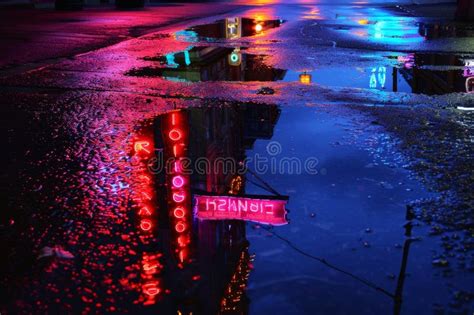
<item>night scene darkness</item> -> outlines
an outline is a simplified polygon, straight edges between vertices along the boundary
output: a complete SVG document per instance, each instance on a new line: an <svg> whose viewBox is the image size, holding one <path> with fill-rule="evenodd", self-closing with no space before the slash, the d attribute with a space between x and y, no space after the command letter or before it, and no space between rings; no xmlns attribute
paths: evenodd
<svg viewBox="0 0 474 315"><path fill-rule="evenodd" d="M0 97L2 141L0 231L0 315L19 314L300 315L474 315L474 0L56 0L0 0Z"/></svg>

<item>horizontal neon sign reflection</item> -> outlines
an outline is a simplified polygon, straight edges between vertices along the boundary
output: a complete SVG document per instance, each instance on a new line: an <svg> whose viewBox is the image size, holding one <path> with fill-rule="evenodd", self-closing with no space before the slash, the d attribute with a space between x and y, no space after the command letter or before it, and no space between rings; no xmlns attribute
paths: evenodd
<svg viewBox="0 0 474 315"><path fill-rule="evenodd" d="M272 199L264 199L224 196L207 196L195 195L195 213L198 219L203 220L240 220L258 222L258 223L276 225L284 225L288 223L286 216L287 212L285 208L288 200Z"/></svg>

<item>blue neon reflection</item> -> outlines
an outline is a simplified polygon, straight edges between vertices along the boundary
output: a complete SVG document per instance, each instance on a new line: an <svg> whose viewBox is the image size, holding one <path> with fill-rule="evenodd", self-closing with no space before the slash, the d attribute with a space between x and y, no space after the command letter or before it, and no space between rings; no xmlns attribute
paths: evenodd
<svg viewBox="0 0 474 315"><path fill-rule="evenodd" d="M173 53L168 53L170 54L166 54L166 58L167 64L170 68L171 67L175 68L179 66L175 61L175 57Z"/></svg>
<svg viewBox="0 0 474 315"><path fill-rule="evenodd" d="M386 80L386 67L381 67L375 68L375 67L371 69L371 74L369 83L369 87L372 89L379 88L383 89L385 88Z"/></svg>
<svg viewBox="0 0 474 315"><path fill-rule="evenodd" d="M410 17L396 16L382 9L374 8L350 8L337 17L338 20L344 20L344 23L349 23L353 25L352 28L340 30L355 36L364 37L371 41L382 44L399 45L404 45L418 43L423 41L424 37L420 35L416 19Z"/></svg>
<svg viewBox="0 0 474 315"><path fill-rule="evenodd" d="M186 66L189 66L191 63L189 52L189 49L188 49L184 51L184 57Z"/></svg>

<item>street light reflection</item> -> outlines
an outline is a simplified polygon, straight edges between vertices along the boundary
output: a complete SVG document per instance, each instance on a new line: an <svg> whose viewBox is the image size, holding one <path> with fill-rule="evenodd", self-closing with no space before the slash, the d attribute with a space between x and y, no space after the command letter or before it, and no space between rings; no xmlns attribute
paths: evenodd
<svg viewBox="0 0 474 315"><path fill-rule="evenodd" d="M309 74L305 72L303 72L303 73L299 75L299 81L303 84L307 85L311 84L312 78L311 74Z"/></svg>

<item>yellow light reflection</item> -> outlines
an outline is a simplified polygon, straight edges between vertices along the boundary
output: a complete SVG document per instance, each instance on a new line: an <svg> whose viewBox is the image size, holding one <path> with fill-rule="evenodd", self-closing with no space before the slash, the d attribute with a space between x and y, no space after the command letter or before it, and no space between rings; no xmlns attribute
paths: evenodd
<svg viewBox="0 0 474 315"><path fill-rule="evenodd" d="M321 13L319 8L315 6L311 7L308 7L308 11L302 15L302 18L305 19L315 20L322 19Z"/></svg>
<svg viewBox="0 0 474 315"><path fill-rule="evenodd" d="M307 85L311 84L312 78L311 74L309 74L305 72L299 75L299 79L300 83Z"/></svg>

